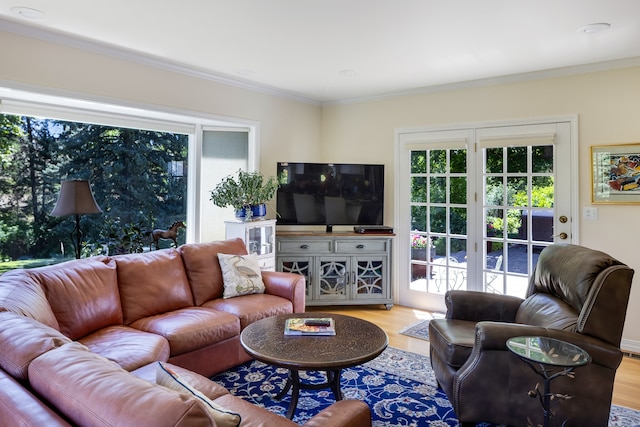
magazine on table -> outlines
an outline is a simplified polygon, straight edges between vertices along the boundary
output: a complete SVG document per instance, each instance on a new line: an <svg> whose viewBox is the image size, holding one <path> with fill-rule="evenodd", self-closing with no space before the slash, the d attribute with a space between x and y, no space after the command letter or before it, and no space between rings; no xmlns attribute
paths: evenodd
<svg viewBox="0 0 640 427"><path fill-rule="evenodd" d="M286 320L284 334L287 335L328 335L326 336L335 335L335 326L333 318L324 317L322 318L290 318Z"/></svg>

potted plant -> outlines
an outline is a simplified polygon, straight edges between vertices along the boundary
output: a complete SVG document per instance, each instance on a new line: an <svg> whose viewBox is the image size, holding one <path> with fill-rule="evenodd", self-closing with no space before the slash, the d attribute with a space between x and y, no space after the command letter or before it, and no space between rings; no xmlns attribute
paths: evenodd
<svg viewBox="0 0 640 427"><path fill-rule="evenodd" d="M275 177L266 178L258 171L250 172L239 170L236 174L225 177L211 192L211 200L217 207L225 207L230 206L234 208L236 212L236 217L246 220L250 220L253 218L260 218L266 216L266 207L265 203L274 197L279 185Z"/></svg>

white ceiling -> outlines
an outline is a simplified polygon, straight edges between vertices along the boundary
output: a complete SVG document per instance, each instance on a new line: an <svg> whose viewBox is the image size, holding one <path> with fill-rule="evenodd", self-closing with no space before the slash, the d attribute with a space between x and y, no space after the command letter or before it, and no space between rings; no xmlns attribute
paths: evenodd
<svg viewBox="0 0 640 427"><path fill-rule="evenodd" d="M180 0L0 0L0 30L17 31L62 42L82 42L82 46L124 55L139 54L143 60L158 60L172 67L301 97L320 102L365 98L453 85L460 83L569 68L575 71L588 64L640 62L640 0ZM610 23L609 30L588 34L577 29L591 23ZM36 18L18 15L14 7L28 7L44 13Z"/></svg>

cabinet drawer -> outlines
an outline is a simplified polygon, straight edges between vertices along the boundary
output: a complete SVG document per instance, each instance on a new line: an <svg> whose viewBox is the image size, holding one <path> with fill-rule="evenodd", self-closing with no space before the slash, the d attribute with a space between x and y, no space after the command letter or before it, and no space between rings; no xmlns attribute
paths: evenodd
<svg viewBox="0 0 640 427"><path fill-rule="evenodd" d="M336 240L336 253L355 255L359 253L386 252L387 248L388 242L384 240L362 240L358 241L342 240Z"/></svg>
<svg viewBox="0 0 640 427"><path fill-rule="evenodd" d="M284 240L286 241L278 240L278 252L293 253L301 255L305 253L331 253L332 249L332 240L316 240L310 241L298 240L292 241Z"/></svg>

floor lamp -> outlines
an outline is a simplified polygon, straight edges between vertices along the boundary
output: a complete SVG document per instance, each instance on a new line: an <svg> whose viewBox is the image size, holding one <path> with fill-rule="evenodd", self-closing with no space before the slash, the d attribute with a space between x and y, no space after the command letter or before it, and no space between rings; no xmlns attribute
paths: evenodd
<svg viewBox="0 0 640 427"><path fill-rule="evenodd" d="M96 202L90 187L88 180L69 180L67 181L62 181L60 191L57 202L51 214L54 216L66 216L75 215L75 227L71 234L72 245L74 245L75 255L77 259L81 258L81 246L83 237L83 233L80 227L80 215L102 213L102 211Z"/></svg>

